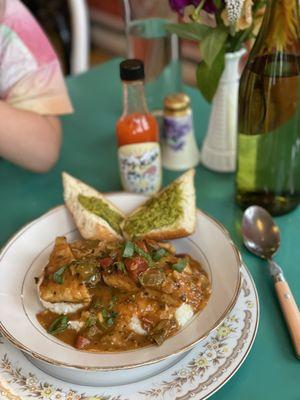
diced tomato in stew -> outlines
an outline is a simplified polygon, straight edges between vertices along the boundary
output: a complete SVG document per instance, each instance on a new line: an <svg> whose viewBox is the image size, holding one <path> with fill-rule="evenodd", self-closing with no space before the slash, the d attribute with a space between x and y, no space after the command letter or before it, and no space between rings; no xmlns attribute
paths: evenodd
<svg viewBox="0 0 300 400"><path fill-rule="evenodd" d="M99 260L99 262L100 266L105 269L106 268L107 268L113 264L113 259L110 257L106 257Z"/></svg>
<svg viewBox="0 0 300 400"><path fill-rule="evenodd" d="M85 348L86 346L90 344L90 340L89 339L84 337L85 336L78 335L76 341L75 346L76 348L81 349Z"/></svg>
<svg viewBox="0 0 300 400"><path fill-rule="evenodd" d="M137 281L140 274L148 269L148 264L146 260L143 257L139 256L133 256L135 257L125 259L125 265L129 276L135 281Z"/></svg>

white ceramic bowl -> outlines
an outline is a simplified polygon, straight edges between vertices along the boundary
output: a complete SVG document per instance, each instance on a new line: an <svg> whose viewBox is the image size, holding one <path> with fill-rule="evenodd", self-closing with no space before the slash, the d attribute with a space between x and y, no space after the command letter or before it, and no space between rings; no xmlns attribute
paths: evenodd
<svg viewBox="0 0 300 400"><path fill-rule="evenodd" d="M17 347L25 352L34 364L46 372L56 377L81 385L108 386L133 382L153 375L173 364L197 343L220 324L236 302L240 287L240 275L241 259L226 230L217 221L198 210L195 234L187 238L173 241L178 253L187 253L200 262L209 275L212 285L212 293L208 303L202 312L198 314L180 331L160 346L152 346L124 352L94 353L77 350L61 342L44 330L37 321L36 315L42 308L38 299L34 277L39 276L47 261L56 236L64 235L71 241L79 236L71 216L64 206L60 206L45 214L22 229L13 237L3 249L0 256L0 331ZM124 193L116 193L108 196L114 203L126 213L138 206L145 198L141 196Z"/></svg>

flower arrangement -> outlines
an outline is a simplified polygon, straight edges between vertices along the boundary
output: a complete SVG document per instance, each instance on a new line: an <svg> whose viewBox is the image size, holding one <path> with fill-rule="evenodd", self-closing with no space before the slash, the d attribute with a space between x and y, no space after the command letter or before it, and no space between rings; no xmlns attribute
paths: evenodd
<svg viewBox="0 0 300 400"><path fill-rule="evenodd" d="M201 61L198 65L196 72L197 84L205 99L211 102L217 89L220 78L224 69L225 57L225 53L230 52L235 52L239 50L258 33L264 11L265 0L169 0L171 8L180 15L182 22L175 24L168 24L166 28L170 33L176 33L179 37L200 42L200 47Z"/></svg>

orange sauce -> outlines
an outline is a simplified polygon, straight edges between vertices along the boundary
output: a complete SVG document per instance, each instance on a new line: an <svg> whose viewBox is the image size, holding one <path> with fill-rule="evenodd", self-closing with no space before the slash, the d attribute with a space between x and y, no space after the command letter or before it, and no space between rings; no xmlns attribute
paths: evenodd
<svg viewBox="0 0 300 400"><path fill-rule="evenodd" d="M118 121L116 125L116 132L118 145L119 147L123 145L130 144L148 142L158 142L159 138L159 134L158 125L156 119L150 113L146 114L140 113L132 113L132 114L121 117Z"/></svg>
<svg viewBox="0 0 300 400"><path fill-rule="evenodd" d="M61 341L78 349L100 352L107 351L124 351L161 343L180 329L180 323L176 315L176 310L184 303L188 304L195 313L201 310L206 304L211 292L211 286L208 276L199 263L187 254L181 254L175 255L172 249L165 249L166 253L160 254L161 258L155 261L156 251L164 248L154 241L136 241L133 254L129 257L124 257L124 243L120 242L106 244L103 248L102 243L86 241L85 240L70 244L68 251L72 251L81 266L97 262L99 267L90 271L91 275L80 275L76 268L77 264L69 264L62 283L61 292L66 291L70 299L77 299L77 286L72 284L76 282L85 287L88 292L90 301L84 305L81 309L63 316L45 309L37 314L37 318L41 326ZM46 268L44 284L46 293L51 295L54 304L57 300L56 296L60 288L55 285L56 281L53 276L54 268L61 267L61 248L57 246L51 255L52 267L49 274L49 264ZM141 255L137 255L137 247L143 252L145 261L141 264ZM96 274L102 278L93 282L90 278ZM103 259L110 259L110 266L104 266ZM137 276L131 273L142 266ZM180 267L181 260L186 258L186 263Z"/></svg>
<svg viewBox="0 0 300 400"><path fill-rule="evenodd" d="M123 292L117 289L108 287L103 283L98 283L96 287L88 289L94 301L96 299L109 310L109 304L113 296L117 297L117 301L114 307L119 316L114 325L90 337L90 343L83 349L87 351L103 352L108 351L123 351L140 348L146 346L153 345L153 339L147 335L141 335L132 331L128 331L126 320L126 309L131 317L132 307L139 303L139 309L144 315L141 320L143 324L150 323L150 326L155 326L160 320L160 308L164 308L163 303L167 301L164 297L166 293L145 288L133 293ZM198 312L204 308L208 301L211 291L211 285L206 273L198 262L187 256L193 272L192 277L185 276L185 278L178 280L179 286L176 292L177 296L171 295L175 302L183 296L193 308L194 312ZM66 344L76 347L76 341L79 334L87 335L88 329L83 327L79 333L72 329L67 329L63 332L55 334L56 337ZM37 314L37 319L44 329L48 330L51 324L59 315L48 310L44 310ZM89 305L76 312L68 315L69 321L82 320L82 312L89 311ZM167 336L170 337L180 330L180 328L177 324ZM169 304L170 315L175 304ZM152 298L154 291L161 298ZM170 287L172 287L174 282L169 278ZM166 286L165 290L168 291Z"/></svg>

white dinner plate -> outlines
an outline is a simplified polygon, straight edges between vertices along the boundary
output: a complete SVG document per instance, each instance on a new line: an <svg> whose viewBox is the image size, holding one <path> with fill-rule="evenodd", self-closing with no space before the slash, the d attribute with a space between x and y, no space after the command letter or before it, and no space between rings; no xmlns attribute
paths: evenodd
<svg viewBox="0 0 300 400"><path fill-rule="evenodd" d="M209 275L212 286L212 293L207 306L174 336L170 338L160 346L150 346L136 350L108 353L92 353L75 349L61 342L44 330L37 321L36 315L42 308L37 295L35 280L46 264L54 243L55 237L64 235L70 240L77 238L78 233L71 216L64 206L59 206L27 225L14 236L3 249L0 255L0 330L11 343L28 354L50 373L77 382L91 384L102 382L100 376L94 372L107 372L105 380L109 386L115 379L113 372L119 373L120 382L127 383L130 369L135 368L135 380L157 372L175 362L175 356L181 356L204 338L223 321L236 302L240 288L241 259L226 230L216 221L201 211L197 212L196 230L193 235L173 242L179 253L187 253L200 262ZM127 214L146 199L142 196L124 193L109 194L109 199ZM48 366L72 369L71 377L62 372L48 371ZM83 381L80 376L81 371L92 373L89 381L86 373ZM154 368L161 362L159 369ZM125 375L120 375L122 369Z"/></svg>

